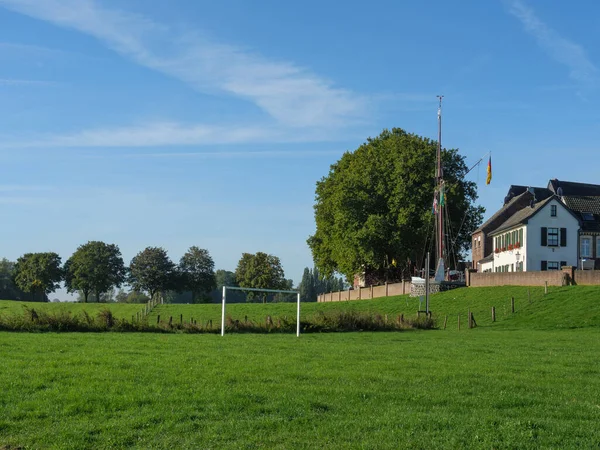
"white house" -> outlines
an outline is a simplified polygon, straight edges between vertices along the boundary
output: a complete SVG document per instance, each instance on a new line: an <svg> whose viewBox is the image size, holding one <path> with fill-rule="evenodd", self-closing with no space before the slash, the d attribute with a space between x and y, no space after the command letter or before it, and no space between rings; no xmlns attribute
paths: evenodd
<svg viewBox="0 0 600 450"><path fill-rule="evenodd" d="M565 265L578 265L578 238L580 226L580 222L576 215L560 201L558 197L553 195L539 202L532 202L530 206L523 208L515 213L496 229L489 233L493 241L493 253L479 262L479 271L506 272L523 271L558 270Z"/></svg>

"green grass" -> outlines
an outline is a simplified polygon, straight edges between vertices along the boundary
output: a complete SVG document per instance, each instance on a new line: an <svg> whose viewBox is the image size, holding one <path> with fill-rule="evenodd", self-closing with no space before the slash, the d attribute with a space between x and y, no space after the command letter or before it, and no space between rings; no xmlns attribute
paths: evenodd
<svg viewBox="0 0 600 450"><path fill-rule="evenodd" d="M512 327L546 329L600 326L600 286L583 286L549 287L546 296L543 287L534 287L502 286L496 287L458 289L430 296L430 308L438 326L442 328L446 316L448 316L447 330L457 330L458 314L461 314L461 327L466 328L468 311L472 311L479 327L508 328ZM304 318L318 313L343 309L349 311L369 312L373 314L387 314L391 320L401 314L411 318L416 316L417 309L425 310L424 302L406 295L368 300L320 303L302 303L300 315ZM154 309L150 315L149 321L154 324L159 314L163 322L171 317L178 322L183 314L183 321L195 320L205 323L210 320L219 325L221 314L221 305L213 304L201 305L163 304ZM264 321L266 316L296 318L296 303L277 303L261 304L227 304L226 314L238 320L243 320L247 316L249 320ZM496 307L496 323L492 324L491 313L491 306ZM511 314L511 297L515 297L515 314Z"/></svg>
<svg viewBox="0 0 600 450"><path fill-rule="evenodd" d="M69 312L72 314L81 314L86 311L91 315L95 316L101 311L105 309L110 309L117 318L131 320L131 317L142 311L145 305L140 304L101 303L70 303L66 302L56 303L28 302L0 300L0 316L19 315L26 313L26 308L51 314L59 314L65 312Z"/></svg>
<svg viewBox="0 0 600 450"><path fill-rule="evenodd" d="M497 331L490 328L457 333L438 331L395 333L346 333L305 335L300 338L290 335L178 335L93 333L37 334L0 332L0 445L29 448L350 448L535 448L596 447L600 442L600 368L597 363L600 338L598 329Z"/></svg>
<svg viewBox="0 0 600 450"><path fill-rule="evenodd" d="M530 288L531 304L528 299L528 288L506 287L462 289L432 296L430 306L439 322L449 315L447 330L392 332L316 333L296 337L292 334L251 334L207 335L129 333L0 333L0 447L76 449L129 448L494 448L597 448L600 444L600 377L600 287L577 287L551 288L546 296L541 288ZM392 315L417 313L418 299L396 297L386 299L303 305L303 316L341 308ZM263 320L265 315L294 315L294 304L240 304L227 307L232 316ZM193 317L219 320L219 305L161 305L153 314ZM479 327L470 331L465 328L467 309L474 311ZM496 305L498 321L492 324L489 309ZM456 331L456 316L461 313L464 328ZM510 313L510 297L515 296L516 313Z"/></svg>

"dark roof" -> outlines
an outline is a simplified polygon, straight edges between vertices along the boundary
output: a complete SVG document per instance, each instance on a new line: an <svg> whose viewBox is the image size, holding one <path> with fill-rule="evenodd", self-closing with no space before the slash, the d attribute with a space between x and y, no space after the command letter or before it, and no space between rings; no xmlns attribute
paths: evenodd
<svg viewBox="0 0 600 450"><path fill-rule="evenodd" d="M600 196L600 185L585 183L562 181L555 179L551 179L548 184L548 187L553 193L558 194L558 188L560 187L562 191L561 194L563 196Z"/></svg>
<svg viewBox="0 0 600 450"><path fill-rule="evenodd" d="M494 255L495 254L491 253L489 255L478 261L478 263L484 263L488 262L493 261L494 257Z"/></svg>
<svg viewBox="0 0 600 450"><path fill-rule="evenodd" d="M526 207L521 209L514 214L503 223L496 229L487 234L491 235L502 231L513 227L519 224L523 224L527 223L528 219L534 215L540 210L554 198L556 198L553 196L545 199L541 201L536 202L533 207Z"/></svg>
<svg viewBox="0 0 600 450"><path fill-rule="evenodd" d="M510 185L507 195L504 200L504 204L506 204L513 198L520 195L529 190L533 190L533 194L535 195L537 201L541 201L546 199L555 193L548 188L534 187L519 185Z"/></svg>
<svg viewBox="0 0 600 450"><path fill-rule="evenodd" d="M564 196L563 199L564 203L577 215L580 220L582 231L600 231L600 196ZM594 220L586 220L588 217L584 217L584 213L591 213L590 217Z"/></svg>
<svg viewBox="0 0 600 450"><path fill-rule="evenodd" d="M477 229L472 234L482 231L486 232L488 234L504 222L515 213L519 210L529 205L532 198L530 193L525 190L525 191L513 198L495 213L484 223Z"/></svg>

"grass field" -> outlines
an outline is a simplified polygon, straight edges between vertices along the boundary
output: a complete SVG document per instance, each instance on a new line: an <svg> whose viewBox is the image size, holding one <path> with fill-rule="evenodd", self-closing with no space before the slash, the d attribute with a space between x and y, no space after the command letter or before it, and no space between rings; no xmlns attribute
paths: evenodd
<svg viewBox="0 0 600 450"><path fill-rule="evenodd" d="M591 287L554 288L546 297L540 288L531 290L532 302L527 301L527 288L465 289L432 297L432 309L439 318L474 310L479 328L457 332L454 318L446 330L307 334L297 339L293 334L231 334L226 336L136 333L0 333L0 447L51 448L437 448L597 448L600 444L600 364L600 288ZM302 306L306 315L327 308L354 308L388 314L415 313L416 299L399 298ZM210 316L216 305L162 305L152 314L189 314ZM293 309L293 305L230 305L231 314L254 314L257 320L265 316L264 306ZM493 325L488 315L491 304L497 307L498 321ZM516 314L510 314L510 295L516 298Z"/></svg>
<svg viewBox="0 0 600 450"><path fill-rule="evenodd" d="M144 305L138 304L104 303L72 303L66 302L56 303L24 302L0 300L0 316L5 315L11 315L24 314L27 308L52 313L70 312L73 314L80 314L85 310L91 315L95 315L103 309L110 309L116 317L131 320L131 317L143 310Z"/></svg>

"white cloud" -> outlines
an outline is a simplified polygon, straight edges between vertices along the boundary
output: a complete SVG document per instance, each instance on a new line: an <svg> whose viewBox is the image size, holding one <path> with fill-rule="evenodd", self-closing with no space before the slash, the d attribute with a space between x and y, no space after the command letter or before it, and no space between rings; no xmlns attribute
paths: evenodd
<svg viewBox="0 0 600 450"><path fill-rule="evenodd" d="M178 146L199 146L229 144L318 142L337 140L341 135L330 130L316 129L301 129L277 126L245 126L201 124L186 125L174 122L152 122L133 126L91 129L62 135L35 136L32 140L26 141L11 140L9 136L4 136L0 145L1 149L36 148L110 148ZM343 136L347 139L352 133L345 132Z"/></svg>
<svg viewBox="0 0 600 450"><path fill-rule="evenodd" d="M49 186L29 185L0 185L0 192L29 192L48 191L54 188Z"/></svg>
<svg viewBox="0 0 600 450"><path fill-rule="evenodd" d="M598 69L588 57L584 49L579 45L561 36L560 34L538 18L533 10L520 0L512 0L509 4L509 12L519 19L527 32L535 38L539 46L545 50L553 59L569 68L569 76L575 81L589 85L595 83L597 77Z"/></svg>
<svg viewBox="0 0 600 450"><path fill-rule="evenodd" d="M0 86L46 86L54 84L47 81L36 80L18 79L0 79Z"/></svg>
<svg viewBox="0 0 600 450"><path fill-rule="evenodd" d="M0 0L0 4L12 10L61 26L74 29L97 38L116 51L139 64L181 80L202 92L219 92L244 98L254 103L283 125L295 127L316 127L352 125L367 116L367 100L347 90L334 87L330 81L292 63L273 61L250 51L231 45L218 43L198 34L176 31L144 17L116 10L109 10L98 5L92 0Z"/></svg>

